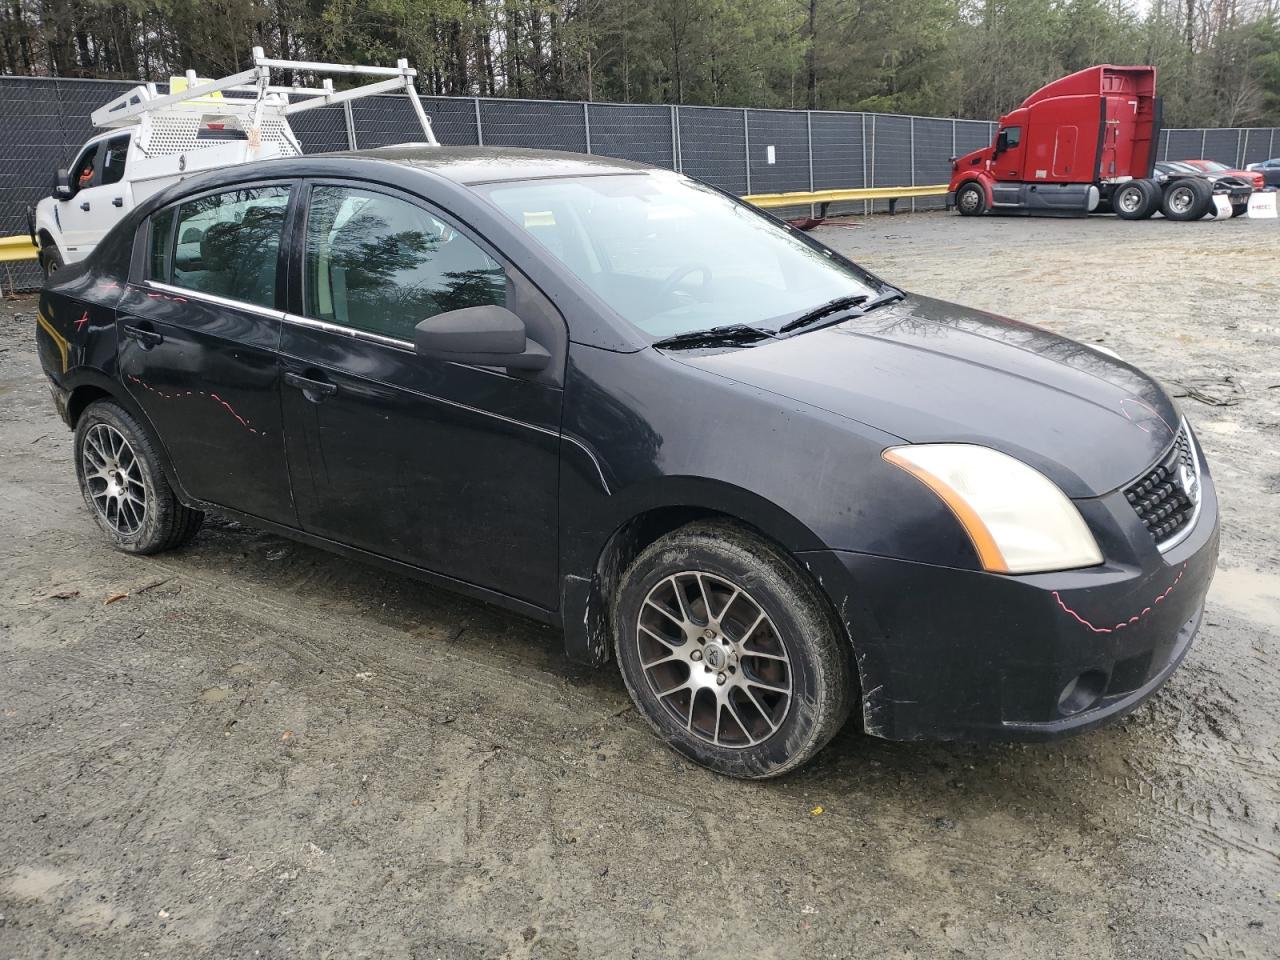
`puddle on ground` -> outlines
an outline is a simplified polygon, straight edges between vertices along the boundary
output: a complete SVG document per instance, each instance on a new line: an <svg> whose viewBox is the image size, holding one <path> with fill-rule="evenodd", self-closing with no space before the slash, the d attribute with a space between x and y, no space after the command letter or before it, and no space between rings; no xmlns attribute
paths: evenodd
<svg viewBox="0 0 1280 960"><path fill-rule="evenodd" d="M1241 568L1219 568L1214 576L1209 595L1210 602L1222 604L1258 623L1280 629L1280 575Z"/></svg>

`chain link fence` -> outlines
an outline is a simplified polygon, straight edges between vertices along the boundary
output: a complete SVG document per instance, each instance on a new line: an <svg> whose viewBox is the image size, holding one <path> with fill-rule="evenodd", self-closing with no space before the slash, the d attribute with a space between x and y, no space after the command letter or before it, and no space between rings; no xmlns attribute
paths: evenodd
<svg viewBox="0 0 1280 960"><path fill-rule="evenodd" d="M522 146L584 152L640 161L680 171L737 194L939 184L950 180L950 158L992 143L994 122L867 113L468 98L422 97L441 144ZM135 85L127 82L3 76L0 85L0 236L26 233L26 209L47 193L55 169L69 166L81 144L95 132L88 118L94 109ZM386 95L296 114L291 124L307 153L383 146L414 138L418 128L407 98ZM1180 129L1163 131L1158 156L1163 159L1207 158L1238 166L1274 157L1280 149L1280 129ZM33 263L13 264L5 287L36 287L40 279ZM831 214L887 210L886 201L832 204ZM942 208L944 197L910 200L912 210Z"/></svg>

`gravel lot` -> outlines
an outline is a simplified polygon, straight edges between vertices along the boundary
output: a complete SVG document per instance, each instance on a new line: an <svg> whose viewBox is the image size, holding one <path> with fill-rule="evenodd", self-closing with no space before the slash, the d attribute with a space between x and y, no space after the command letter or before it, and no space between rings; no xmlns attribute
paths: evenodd
<svg viewBox="0 0 1280 960"><path fill-rule="evenodd" d="M1209 454L1224 506L1222 564L1198 645L1162 693L1121 724L1068 741L1034 746L895 745L845 731L812 767L779 782L744 784L703 773L664 750L632 710L618 675L569 665L553 630L233 523L213 521L187 550L147 560L112 553L97 534L76 489L68 433L56 419L32 348L34 300L6 301L0 323L0 958L721 957L1275 958L1280 955L1280 595L1280 224L989 220L925 214L846 221L819 235L905 287L1019 317L1113 349L1199 399L1182 400Z"/></svg>

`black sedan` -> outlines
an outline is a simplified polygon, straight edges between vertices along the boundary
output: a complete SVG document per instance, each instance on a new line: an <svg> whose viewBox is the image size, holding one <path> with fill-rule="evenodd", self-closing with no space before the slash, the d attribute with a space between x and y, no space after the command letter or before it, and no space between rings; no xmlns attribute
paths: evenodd
<svg viewBox="0 0 1280 960"><path fill-rule="evenodd" d="M1215 491L1192 429L1156 381L1115 357L1025 324L898 290L811 238L707 185L665 170L597 157L519 150L389 148L361 153L269 160L190 179L138 206L82 264L60 272L40 297L37 344L58 408L75 435L75 467L92 517L119 550L147 554L186 544L211 510L494 602L562 628L569 655L601 665L614 655L637 707L667 744L696 762L737 777L775 776L810 759L856 710L867 733L886 738L1040 738L1088 728L1132 709L1161 685L1183 658L1199 625L1219 543Z"/></svg>

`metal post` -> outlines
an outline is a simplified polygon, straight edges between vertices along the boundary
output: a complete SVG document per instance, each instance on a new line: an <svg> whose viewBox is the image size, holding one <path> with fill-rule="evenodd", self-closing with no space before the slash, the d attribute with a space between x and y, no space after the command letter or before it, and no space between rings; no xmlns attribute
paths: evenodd
<svg viewBox="0 0 1280 960"><path fill-rule="evenodd" d="M869 187L868 175L867 152L866 112L861 114L862 140L862 171L863 187ZM867 201L864 200L864 215L868 212Z"/></svg>
<svg viewBox="0 0 1280 960"><path fill-rule="evenodd" d="M911 186L916 186L916 165L915 144L914 117L910 117L909 128L909 141ZM916 201L914 197L911 200L911 211L915 213L915 208Z"/></svg>
<svg viewBox="0 0 1280 960"><path fill-rule="evenodd" d="M677 171L683 173L683 162L682 147L679 117L679 105L673 105L673 124L675 135L675 145L677 165Z"/></svg>
<svg viewBox="0 0 1280 960"><path fill-rule="evenodd" d="M1268 152L1268 159L1274 157L1275 135L1276 130L1274 127L1271 129Z"/></svg>
<svg viewBox="0 0 1280 960"><path fill-rule="evenodd" d="M354 150L358 149L358 145L354 121L352 106L350 101L344 101L342 104L343 109L349 149Z"/></svg>
<svg viewBox="0 0 1280 960"><path fill-rule="evenodd" d="M585 100L583 103L583 114L585 134L586 153L591 155L592 151L591 131L588 104Z"/></svg>
<svg viewBox="0 0 1280 960"><path fill-rule="evenodd" d="M812 193L815 189L813 143L812 124L812 111L806 110L807 143L808 147L808 159L809 191ZM815 210L815 206L810 203L810 217L813 218Z"/></svg>
<svg viewBox="0 0 1280 960"><path fill-rule="evenodd" d="M1199 159L1208 159L1206 156L1207 128L1202 128L1202 145Z"/></svg>
<svg viewBox="0 0 1280 960"><path fill-rule="evenodd" d="M744 154L746 174L746 192L749 196L751 192L751 169L750 146L749 131L748 110L744 107L742 111L744 140Z"/></svg>
<svg viewBox="0 0 1280 960"><path fill-rule="evenodd" d="M676 110L675 105L671 105L670 109L671 123L672 157L673 170L679 171L679 161L677 121Z"/></svg>
<svg viewBox="0 0 1280 960"><path fill-rule="evenodd" d="M876 130L876 115L872 113L871 118L870 162L870 181L867 186L874 188L875 184L875 152ZM874 199L870 202L870 212L874 215Z"/></svg>
<svg viewBox="0 0 1280 960"><path fill-rule="evenodd" d="M477 144L484 147L484 140L480 106L480 98L473 98L475 123L476 127Z"/></svg>
<svg viewBox="0 0 1280 960"><path fill-rule="evenodd" d="M1242 128L1238 128L1237 133L1237 143L1236 168L1243 168L1244 164L1244 155L1248 137L1247 131ZM1242 132L1243 134L1243 145L1242 142Z"/></svg>
<svg viewBox="0 0 1280 960"><path fill-rule="evenodd" d="M957 142L957 129L958 121L953 118L952 121L952 138L951 136L952 143L951 156L954 157L958 155Z"/></svg>

